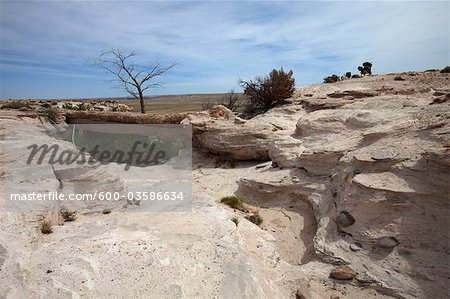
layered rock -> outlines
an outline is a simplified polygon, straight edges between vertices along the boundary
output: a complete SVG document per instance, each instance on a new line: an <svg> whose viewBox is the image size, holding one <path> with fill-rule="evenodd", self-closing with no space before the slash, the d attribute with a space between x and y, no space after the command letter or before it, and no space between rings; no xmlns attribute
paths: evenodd
<svg viewBox="0 0 450 299"><path fill-rule="evenodd" d="M198 147L203 150L237 159L271 159L272 167L258 169L239 180L239 193L258 205L282 208L293 206L295 201L308 202L317 221L317 230L312 244L315 256L324 263L349 264L360 274L353 284L362 284L394 297L421 298L445 298L449 290L449 171L450 107L444 98L447 94L449 74L434 73L403 73L403 81L394 80L397 74L367 77L331 84L310 86L299 90L300 97L292 99L292 104L272 110L242 124L233 122L233 117L212 120L205 112L201 122L193 115L191 121ZM270 130L270 124L276 122L283 130Z"/></svg>
<svg viewBox="0 0 450 299"><path fill-rule="evenodd" d="M0 256L0 297L23 298L40 297L173 297L238 298L446 298L449 290L449 190L450 108L447 101L449 74L430 72L425 73L401 73L402 81L395 80L396 74L352 79L332 84L314 85L299 89L287 105L275 108L250 120L241 119L222 106L214 107L209 111L171 117L159 116L137 116L129 119L129 113L109 113L74 111L75 116L85 116L86 121L143 123L147 121L176 122L184 118L183 123L192 125L194 145L200 150L194 152L192 212L144 213L142 205L124 206L122 201L113 204L107 215L93 205L80 208L78 220L55 227L53 234L45 235L39 232L40 214L1 211ZM120 191L162 171L173 180L177 179L170 167L179 167L180 160L166 166L126 173L113 166L97 166L86 169L65 167L55 169L43 168L41 174L55 177L35 188L58 188L58 178L70 187L70 181L95 177L110 178L101 189ZM11 146L13 159L1 158L2 182L21 183L10 179L18 172L25 172L14 163L14 156L24 152L19 131L9 141L1 131L2 146ZM247 204L262 217L263 222L257 225L247 220L245 213L220 205L220 198L234 193L243 196ZM33 112L2 111L0 125L24 123L42 126L42 120ZM36 129L31 139L45 141L50 137Z"/></svg>

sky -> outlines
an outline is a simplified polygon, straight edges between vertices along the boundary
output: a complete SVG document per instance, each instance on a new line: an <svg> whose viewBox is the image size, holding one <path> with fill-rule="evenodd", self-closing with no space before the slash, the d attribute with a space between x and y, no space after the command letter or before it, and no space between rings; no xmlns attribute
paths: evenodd
<svg viewBox="0 0 450 299"><path fill-rule="evenodd" d="M442 68L450 64L449 43L450 1L407 2L403 1L211 1L204 2L184 1L0 1L0 99L121 97L128 95L111 84L109 74L94 64L95 60L103 51L118 47L126 52L135 51L138 55L135 62L144 65L178 63L176 67L156 81L163 84L162 88L148 90L147 95L226 92L233 88L239 91L238 79L248 80L258 75L268 74L273 68L293 69L297 87L322 82L323 77L334 73L340 75L348 71L357 74L357 67L365 61L373 62L373 72L377 74Z"/></svg>

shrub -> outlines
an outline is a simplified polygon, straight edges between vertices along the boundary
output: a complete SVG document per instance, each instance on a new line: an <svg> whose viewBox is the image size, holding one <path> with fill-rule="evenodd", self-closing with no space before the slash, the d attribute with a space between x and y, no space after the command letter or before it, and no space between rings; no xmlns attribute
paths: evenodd
<svg viewBox="0 0 450 299"><path fill-rule="evenodd" d="M292 96L295 90L295 81L292 70L285 72L282 67L280 70L273 69L268 76L262 77L256 77L252 80L247 81L239 80L239 84L244 88L244 96L246 97L247 101L244 112L247 116L252 117L262 113L264 113L277 104L282 102Z"/></svg>
<svg viewBox="0 0 450 299"><path fill-rule="evenodd" d="M86 104L82 102L82 103L77 104L76 106L76 110L84 111L87 110L88 107L85 105Z"/></svg>
<svg viewBox="0 0 450 299"><path fill-rule="evenodd" d="M246 219L255 224L259 226L262 224L263 220L259 213L259 211L255 212L255 213L251 215L246 217Z"/></svg>
<svg viewBox="0 0 450 299"><path fill-rule="evenodd" d="M62 108L62 109L73 110L74 108L71 103L63 103Z"/></svg>
<svg viewBox="0 0 450 299"><path fill-rule="evenodd" d="M86 104L82 102L74 105L73 105L70 103L65 103L62 105L62 109L73 110L85 111L88 110L88 106L84 105Z"/></svg>
<svg viewBox="0 0 450 299"><path fill-rule="evenodd" d="M358 69L360 72L362 76L367 75L371 75L372 73L371 69L372 67L372 63L368 62L364 62L363 65L358 67Z"/></svg>
<svg viewBox="0 0 450 299"><path fill-rule="evenodd" d="M228 196L221 199L221 203L225 204L231 207L232 208L240 210L244 210L244 200L243 198L238 196L232 195L233 196Z"/></svg>
<svg viewBox="0 0 450 299"><path fill-rule="evenodd" d="M350 79L352 76L351 72L346 72L345 74L345 78L346 77Z"/></svg>
<svg viewBox="0 0 450 299"><path fill-rule="evenodd" d="M450 66L448 66L444 68L439 72L442 73L450 73Z"/></svg>
<svg viewBox="0 0 450 299"><path fill-rule="evenodd" d="M51 221L47 219L46 219L41 222L41 232L44 234L49 234L53 232Z"/></svg>
<svg viewBox="0 0 450 299"><path fill-rule="evenodd" d="M71 211L64 209L63 208L60 212L61 215L64 221L67 222L75 221L77 218L77 212L75 211Z"/></svg>
<svg viewBox="0 0 450 299"><path fill-rule="evenodd" d="M393 79L396 81L405 81L405 79L400 76L397 76Z"/></svg>
<svg viewBox="0 0 450 299"><path fill-rule="evenodd" d="M337 75L333 74L333 75L326 77L322 80L324 80L323 83L334 83L340 81L340 79Z"/></svg>
<svg viewBox="0 0 450 299"><path fill-rule="evenodd" d="M51 108L42 108L37 112L41 115L46 116L51 123L55 124L57 123L58 113L55 109Z"/></svg>
<svg viewBox="0 0 450 299"><path fill-rule="evenodd" d="M32 108L28 103L21 101L11 101L13 102L8 102L4 104L0 107L0 109L22 109L31 110Z"/></svg>

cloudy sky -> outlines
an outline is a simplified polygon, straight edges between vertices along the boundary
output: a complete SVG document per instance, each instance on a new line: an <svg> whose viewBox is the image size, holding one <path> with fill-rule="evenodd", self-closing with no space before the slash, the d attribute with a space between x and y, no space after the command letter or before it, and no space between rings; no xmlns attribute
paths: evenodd
<svg viewBox="0 0 450 299"><path fill-rule="evenodd" d="M176 68L160 80L165 87L151 91L146 95L166 94L225 92L232 88L238 89L237 78L248 79L282 66L293 70L298 86L322 81L323 77L332 73L341 74L347 71L357 72L356 67L364 61L372 61L374 73L382 73L441 68L449 64L449 2L361 1L342 2L338 1L276 1L209 1L205 2L143 1L0 1L0 98L75 98L121 96L126 95L105 81L107 74L91 63L104 49L121 48L127 51L135 50L139 55L137 62L147 65L157 62L166 63L179 62Z"/></svg>

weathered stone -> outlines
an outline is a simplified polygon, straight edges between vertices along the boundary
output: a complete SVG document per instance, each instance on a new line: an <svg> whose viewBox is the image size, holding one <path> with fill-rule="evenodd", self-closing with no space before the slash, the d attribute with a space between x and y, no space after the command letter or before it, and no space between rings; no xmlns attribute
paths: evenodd
<svg viewBox="0 0 450 299"><path fill-rule="evenodd" d="M386 248L391 248L395 247L399 245L399 242L397 238L393 237L383 237L377 240L377 244L379 247Z"/></svg>
<svg viewBox="0 0 450 299"><path fill-rule="evenodd" d="M353 251L356 252L357 252L361 250L361 248L360 244L359 244L353 243L355 244L351 244L349 248Z"/></svg>
<svg viewBox="0 0 450 299"><path fill-rule="evenodd" d="M350 266L343 265L336 268L335 268L330 272L330 276L333 278L340 280L350 280L356 277L358 273L349 267Z"/></svg>

